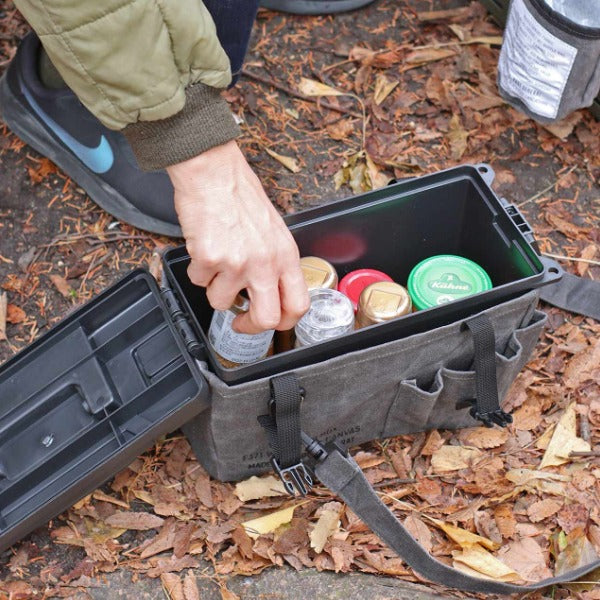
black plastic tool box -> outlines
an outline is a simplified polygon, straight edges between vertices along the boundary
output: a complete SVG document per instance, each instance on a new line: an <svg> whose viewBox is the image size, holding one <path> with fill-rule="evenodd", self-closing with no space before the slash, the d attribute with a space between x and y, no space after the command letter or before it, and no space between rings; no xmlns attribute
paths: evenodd
<svg viewBox="0 0 600 600"><path fill-rule="evenodd" d="M293 350L249 365L228 369L221 365L207 340L212 311L203 289L193 285L186 274L190 259L184 247L173 249L164 255L165 273L184 310L191 318L191 326L203 345L203 354L214 372L227 383L240 383L317 362L338 355L445 325L515 296L520 293L560 279L563 271L555 262L539 255L534 248L532 230L515 207L498 198L487 183L493 180L493 172L488 165L460 167L396 184L352 198L305 211L287 219L302 256L315 255L326 259L336 267L340 279L351 270L367 267L380 269L405 286L411 268L424 259L438 254L453 254L469 258L483 267L491 277L494 289L444 305L410 314L390 322L375 325L317 345Z"/></svg>
<svg viewBox="0 0 600 600"><path fill-rule="evenodd" d="M0 551L55 516L118 472L161 435L177 428L210 405L208 388L195 361L209 359L215 372L228 382L247 380L266 373L273 373L441 325L560 278L560 266L536 254L530 228L515 208L497 198L489 186L493 174L489 166L463 166L402 183L291 216L288 220L302 255L319 255L333 262L341 275L358 267L373 267L387 272L399 282L405 282L411 267L432 254L459 254L475 261L488 271L495 287L488 292L371 327L320 345L288 352L239 369L223 370L205 341L212 313L203 290L191 284L185 271L190 259L182 247L165 255L165 273L173 288L160 290L148 271L136 270L77 311L0 368Z"/></svg>

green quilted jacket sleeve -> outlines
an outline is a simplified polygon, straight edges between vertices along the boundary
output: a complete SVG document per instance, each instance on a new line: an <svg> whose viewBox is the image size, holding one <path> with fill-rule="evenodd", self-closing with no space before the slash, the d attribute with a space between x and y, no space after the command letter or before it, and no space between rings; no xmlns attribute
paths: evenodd
<svg viewBox="0 0 600 600"><path fill-rule="evenodd" d="M238 128L220 92L231 80L229 60L218 39L212 17L200 0L15 0L16 5L39 36L50 58L65 81L87 108L109 128L124 131L143 169L157 169L191 158L212 147L229 141L238 135Z"/></svg>

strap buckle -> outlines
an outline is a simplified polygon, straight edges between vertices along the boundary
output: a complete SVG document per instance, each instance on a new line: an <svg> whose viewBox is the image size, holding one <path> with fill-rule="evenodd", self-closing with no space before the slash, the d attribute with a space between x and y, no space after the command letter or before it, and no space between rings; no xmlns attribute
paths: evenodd
<svg viewBox="0 0 600 600"><path fill-rule="evenodd" d="M313 485L313 481L312 477L305 466L302 462L287 468L281 468L276 458L272 456L271 461L274 470L281 480L287 492L292 496L300 495L305 496Z"/></svg>
<svg viewBox="0 0 600 600"><path fill-rule="evenodd" d="M505 427L513 422L513 416L501 409L485 412L479 411L478 408L476 399L467 399L456 403L456 409L459 410L471 406L469 413L474 419L481 421L483 425L489 428L493 427L494 424L504 428Z"/></svg>

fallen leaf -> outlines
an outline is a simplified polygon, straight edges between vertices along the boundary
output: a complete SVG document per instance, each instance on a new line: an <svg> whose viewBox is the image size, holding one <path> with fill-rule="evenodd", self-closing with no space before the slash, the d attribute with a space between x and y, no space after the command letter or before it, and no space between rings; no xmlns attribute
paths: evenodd
<svg viewBox="0 0 600 600"><path fill-rule="evenodd" d="M130 505L128 503L107 494L106 494L100 490L95 490L92 495L92 498L103 502L107 502L121 507L128 510L130 509Z"/></svg>
<svg viewBox="0 0 600 600"><path fill-rule="evenodd" d="M555 575L559 576L569 571L589 564L598 559L598 555L590 541L586 537L583 529L577 529L566 537L566 545L556 558L555 569Z"/></svg>
<svg viewBox="0 0 600 600"><path fill-rule="evenodd" d="M441 60L456 55L455 51L448 48L421 48L413 51L407 54L403 62L411 68L415 66L420 66L427 63ZM405 66L403 70L407 70Z"/></svg>
<svg viewBox="0 0 600 600"><path fill-rule="evenodd" d="M243 502L268 497L284 495L287 493L285 488L281 480L271 475L261 478L254 476L236 484L234 494Z"/></svg>
<svg viewBox="0 0 600 600"><path fill-rule="evenodd" d="M431 464L432 468L435 473L454 471L470 467L474 461L482 456L481 451L476 448L461 446L444 445L433 453L431 457Z"/></svg>
<svg viewBox="0 0 600 600"><path fill-rule="evenodd" d="M565 369L563 377L563 382L566 387L570 389L576 389L584 382L589 380L600 381L600 338L596 338L592 346L574 356L568 363Z"/></svg>
<svg viewBox="0 0 600 600"><path fill-rule="evenodd" d="M318 555L322 552L325 545L330 536L339 530L341 524L340 520L340 516L343 506L338 502L329 502L319 509L319 517L317 522L314 526L310 533L310 545Z"/></svg>
<svg viewBox="0 0 600 600"><path fill-rule="evenodd" d="M460 435L461 439L466 445L481 449L497 448L506 442L509 436L509 432L505 429L497 429L482 427L477 427L463 430Z"/></svg>
<svg viewBox="0 0 600 600"><path fill-rule="evenodd" d="M590 514L589 508L579 503L570 503L563 506L557 516L557 522L565 534L569 534L580 529L586 529Z"/></svg>
<svg viewBox="0 0 600 600"><path fill-rule="evenodd" d="M505 475L506 478L517 486L526 485L533 480L543 480L565 482L571 481L569 476L553 473L547 473L538 470L523 468L509 470Z"/></svg>
<svg viewBox="0 0 600 600"><path fill-rule="evenodd" d="M270 533L276 530L281 525L288 523L292 520L295 508L300 505L294 505L255 519L244 522L242 525L250 537L257 540L260 535Z"/></svg>
<svg viewBox="0 0 600 600"><path fill-rule="evenodd" d="M432 533L423 521L415 514L411 513L404 521L404 526L415 540L416 540L424 547L426 551L430 552L433 546Z"/></svg>
<svg viewBox="0 0 600 600"><path fill-rule="evenodd" d="M7 339L6 334L7 312L7 296L5 292L0 293L0 341Z"/></svg>
<svg viewBox="0 0 600 600"><path fill-rule="evenodd" d="M183 582L183 593L185 600L201 600L200 593L198 587L196 578L192 570L189 570L186 575Z"/></svg>
<svg viewBox="0 0 600 600"><path fill-rule="evenodd" d="M462 551L456 551L452 553L453 561L456 569L466 571L461 567L466 566L470 570L466 572L474 571L485 577L504 582L515 582L521 579L518 573L480 546L476 545Z"/></svg>
<svg viewBox="0 0 600 600"><path fill-rule="evenodd" d="M335 123L331 124L326 127L328 133L331 138L338 141L345 139L353 133L355 129L353 122L349 119L341 119Z"/></svg>
<svg viewBox="0 0 600 600"><path fill-rule="evenodd" d="M469 549L477 545L482 546L491 550L496 550L499 546L499 544L482 536L478 535L464 529L430 517L425 518L430 521L445 532L448 537L449 537L464 549Z"/></svg>
<svg viewBox="0 0 600 600"><path fill-rule="evenodd" d="M529 431L537 428L541 421L542 417L540 404L528 400L513 413L513 424L514 428L523 431Z"/></svg>
<svg viewBox="0 0 600 600"><path fill-rule="evenodd" d="M585 260L591 260L595 257L597 252L597 248L596 244L588 244L582 251L580 257ZM577 262L576 265L577 274L582 277L586 274L591 264L587 262Z"/></svg>
<svg viewBox="0 0 600 600"><path fill-rule="evenodd" d="M589 233L589 228L584 227L580 227L571 222L548 211L546 211L544 215L547 222L557 230L569 238L574 239L578 239L585 238Z"/></svg>
<svg viewBox="0 0 600 600"><path fill-rule="evenodd" d="M72 293L71 288L68 283L66 279L62 276L57 274L50 274L49 277L51 281L56 288L62 296L68 299L72 297Z"/></svg>
<svg viewBox="0 0 600 600"><path fill-rule="evenodd" d="M523 538L523 539L511 542L507 546L502 548L498 553L499 558L508 566L518 573L523 580L529 582L536 582L553 576L553 572L547 567L547 558L539 544L532 538Z"/></svg>
<svg viewBox="0 0 600 600"><path fill-rule="evenodd" d="M106 524L116 528L123 528L129 530L137 530L141 531L160 528L164 523L164 519L153 514L145 512L131 512L119 511L104 520Z"/></svg>
<svg viewBox="0 0 600 600"><path fill-rule="evenodd" d="M374 94L374 102L379 106L397 86L400 82L398 80L394 81L389 80L384 74L380 73L376 78Z"/></svg>
<svg viewBox="0 0 600 600"><path fill-rule="evenodd" d="M366 160L367 174L370 185L370 189L374 190L383 187L387 186L391 179L391 178L383 173L375 164L368 153L366 153L365 160Z"/></svg>
<svg viewBox="0 0 600 600"><path fill-rule="evenodd" d="M447 135L450 145L451 155L454 160L459 160L465 152L467 148L467 141L470 134L463 128L458 114L454 114L449 123L449 130Z"/></svg>
<svg viewBox="0 0 600 600"><path fill-rule="evenodd" d="M570 453L574 451L590 451L591 447L589 443L576 436L576 418L575 403L571 403L557 424L551 440L540 464L540 469L552 466L558 466L568 462Z"/></svg>
<svg viewBox="0 0 600 600"><path fill-rule="evenodd" d="M279 162L290 171L293 173L298 173L301 169L297 162L294 158L287 156L282 155L268 148L265 148L266 152L273 158Z"/></svg>
<svg viewBox="0 0 600 600"><path fill-rule="evenodd" d="M341 96L346 94L332 87L317 81L306 78L301 78L297 89L303 94L307 96Z"/></svg>
<svg viewBox="0 0 600 600"><path fill-rule="evenodd" d="M573 113L556 123L548 124L544 125L544 128L563 141L566 140L573 131L575 127L583 118L583 111L578 111Z"/></svg>
<svg viewBox="0 0 600 600"><path fill-rule="evenodd" d="M6 321L12 324L17 324L22 323L26 319L26 315L25 311L21 308L13 304L7 304Z"/></svg>
<svg viewBox="0 0 600 600"><path fill-rule="evenodd" d="M562 506L562 503L552 499L545 499L533 503L528 507L527 512L530 520L534 523L542 521L558 512Z"/></svg>
<svg viewBox="0 0 600 600"><path fill-rule="evenodd" d="M494 519L503 538L509 538L514 535L517 523L516 519L513 512L512 507L507 504L501 504L494 509Z"/></svg>
<svg viewBox="0 0 600 600"><path fill-rule="evenodd" d="M183 590L182 583L178 575L174 573L164 573L160 575L161 582L165 591L165 592L170 600L186 600Z"/></svg>
<svg viewBox="0 0 600 600"><path fill-rule="evenodd" d="M499 96L476 95L469 98L464 99L461 103L463 107L478 111L484 111L504 104L506 102Z"/></svg>
<svg viewBox="0 0 600 600"><path fill-rule="evenodd" d="M222 600L240 600L239 596L233 592L228 589L225 584L219 584L219 588Z"/></svg>

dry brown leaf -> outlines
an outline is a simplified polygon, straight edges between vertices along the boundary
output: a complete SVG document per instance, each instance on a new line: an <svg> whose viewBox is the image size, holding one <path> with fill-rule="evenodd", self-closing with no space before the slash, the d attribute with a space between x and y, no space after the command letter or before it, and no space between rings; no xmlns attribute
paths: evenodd
<svg viewBox="0 0 600 600"><path fill-rule="evenodd" d="M583 529L577 529L566 537L566 545L557 557L555 567L555 575L559 576L571 570L590 564L598 559L598 555L590 542L586 537Z"/></svg>
<svg viewBox="0 0 600 600"><path fill-rule="evenodd" d="M341 96L346 94L332 87L317 81L306 78L301 78L297 89L303 94L307 96Z"/></svg>
<svg viewBox="0 0 600 600"><path fill-rule="evenodd" d="M182 583L179 576L174 573L164 573L159 576L165 592L170 600L186 600L184 595Z"/></svg>
<svg viewBox="0 0 600 600"><path fill-rule="evenodd" d="M341 524L340 519L340 515L343 507L341 503L337 502L329 502L319 509L319 517L317 522L314 526L310 533L310 545L318 555L322 552L325 545L330 536L339 530Z"/></svg>
<svg viewBox="0 0 600 600"><path fill-rule="evenodd" d="M597 338L591 346L582 352L578 353L570 360L565 369L563 378L563 382L566 387L570 389L576 389L584 382L589 380L594 381L600 381L600 338Z"/></svg>
<svg viewBox="0 0 600 600"><path fill-rule="evenodd" d="M432 62L438 61L456 55L455 51L448 48L437 48L431 47L427 48L417 49L407 54L404 60L404 64L411 66L418 66Z"/></svg>
<svg viewBox="0 0 600 600"><path fill-rule="evenodd" d="M66 298L71 298L72 291L67 281L63 276L56 274L50 274L49 277L52 283L62 296Z"/></svg>
<svg viewBox="0 0 600 600"><path fill-rule="evenodd" d="M551 440L540 465L540 469L552 466L558 466L568 462L570 453L574 451L590 451L591 447L589 443L577 437L576 430L576 416L575 403L571 403L557 424Z"/></svg>
<svg viewBox="0 0 600 600"><path fill-rule="evenodd" d="M258 518L247 521L241 524L251 538L256 539L261 535L273 532L282 525L288 523L292 520L295 508L300 505L295 505L277 511Z"/></svg>
<svg viewBox="0 0 600 600"><path fill-rule="evenodd" d="M535 502L528 507L527 512L529 519L534 523L542 521L558 512L562 506L562 502L549 498Z"/></svg>
<svg viewBox="0 0 600 600"><path fill-rule="evenodd" d="M432 470L436 473L454 471L470 467L474 461L482 456L482 452L476 448L461 446L444 445L433 453L431 459Z"/></svg>
<svg viewBox="0 0 600 600"><path fill-rule="evenodd" d="M464 549L469 549L475 546L481 546L489 549L490 550L496 550L499 546L499 544L489 539L448 523L429 517L425 518L433 523L439 528L443 530L446 534L450 538Z"/></svg>
<svg viewBox="0 0 600 600"><path fill-rule="evenodd" d="M432 533L422 520L415 513L411 513L404 521L404 526L411 535L429 552L431 551L433 546Z"/></svg>
<svg viewBox="0 0 600 600"><path fill-rule="evenodd" d="M331 124L326 127L328 133L331 138L338 141L345 139L351 135L354 131L355 127L351 119L341 119L335 123Z"/></svg>
<svg viewBox="0 0 600 600"><path fill-rule="evenodd" d="M544 128L560 139L565 141L573 131L575 127L583 118L583 111L578 111L573 113L556 123L548 124L544 125Z"/></svg>
<svg viewBox="0 0 600 600"><path fill-rule="evenodd" d="M513 425L515 429L523 431L529 431L537 428L542 419L541 406L537 403L528 400L513 413Z"/></svg>
<svg viewBox="0 0 600 600"><path fill-rule="evenodd" d="M505 102L500 96L477 95L465 99L461 103L463 107L478 111L484 111L504 104Z"/></svg>
<svg viewBox="0 0 600 600"><path fill-rule="evenodd" d="M494 509L494 518L501 534L505 538L509 538L513 536L515 532L517 523L512 507L507 504L501 504Z"/></svg>
<svg viewBox="0 0 600 600"><path fill-rule="evenodd" d="M374 102L379 106L397 86L400 82L398 80L394 81L391 80L382 73L379 73L376 79L374 94Z"/></svg>
<svg viewBox="0 0 600 600"><path fill-rule="evenodd" d="M512 569L479 545L475 545L467 549L453 552L452 555L455 568L459 570L465 571L464 566L468 568L467 573L474 571L482 576L499 581L508 582L515 582L521 579L519 575Z"/></svg>
<svg viewBox="0 0 600 600"><path fill-rule="evenodd" d="M17 324L21 323L26 320L26 315L25 311L21 308L13 304L7 304L6 321L12 324Z"/></svg>
<svg viewBox="0 0 600 600"><path fill-rule="evenodd" d="M370 182L370 189L374 190L383 187L387 186L391 179L391 178L383 173L377 166L373 161L367 152L365 157L367 170L366 170L369 182Z"/></svg>
<svg viewBox="0 0 600 600"><path fill-rule="evenodd" d="M0 341L7 339L6 334L7 312L7 296L5 292L0 293Z"/></svg>
<svg viewBox="0 0 600 600"><path fill-rule="evenodd" d="M198 587L196 578L192 570L189 570L186 575L183 582L183 593L185 600L201 600L200 593Z"/></svg>
<svg viewBox="0 0 600 600"><path fill-rule="evenodd" d="M463 127L458 114L454 114L449 123L449 130L447 135L450 145L451 155L454 160L459 160L466 151L469 134Z"/></svg>
<svg viewBox="0 0 600 600"><path fill-rule="evenodd" d="M270 475L262 478L254 476L246 480L236 484L234 493L242 502L246 502L257 499L285 495L287 492L280 478Z"/></svg>
<svg viewBox="0 0 600 600"><path fill-rule="evenodd" d="M589 232L589 228L584 227L580 227L569 221L547 210L544 215L547 222L557 230L562 233L568 238L575 239L585 238Z"/></svg>
<svg viewBox="0 0 600 600"><path fill-rule="evenodd" d="M444 444L444 440L440 434L437 430L432 430L428 435L424 445L421 451L421 456L428 456L432 455L435 451L439 450Z"/></svg>
<svg viewBox="0 0 600 600"><path fill-rule="evenodd" d="M466 445L481 449L497 448L506 442L509 436L509 432L505 429L497 429L481 427L480 427L463 430L460 435L461 439Z"/></svg>
<svg viewBox="0 0 600 600"><path fill-rule="evenodd" d="M569 476L553 473L549 473L537 470L525 468L516 468L508 471L505 475L506 479L518 486L528 485L531 481L540 480L563 482L567 482L571 479Z"/></svg>
<svg viewBox="0 0 600 600"><path fill-rule="evenodd" d="M129 530L137 530L141 531L160 528L164 523L165 520L153 514L145 512L130 512L120 511L115 513L106 519L105 522L112 527L119 528L123 528Z"/></svg>
<svg viewBox="0 0 600 600"><path fill-rule="evenodd" d="M282 155L268 148L265 148L265 151L273 158L282 164L286 168L293 173L298 173L301 169L297 162L294 158L288 156Z"/></svg>
<svg viewBox="0 0 600 600"><path fill-rule="evenodd" d="M536 582L546 578L552 577L552 572L547 565L547 558L539 544L532 538L523 538L523 539L511 542L507 546L502 548L498 553L499 558L507 565L520 575L523 580L529 582Z"/></svg>
<svg viewBox="0 0 600 600"><path fill-rule="evenodd" d="M585 260L592 260L596 255L598 247L594 244L588 244L582 251L580 257ZM582 277L586 274L590 266L590 263L584 262L577 262L576 264L577 274Z"/></svg>

